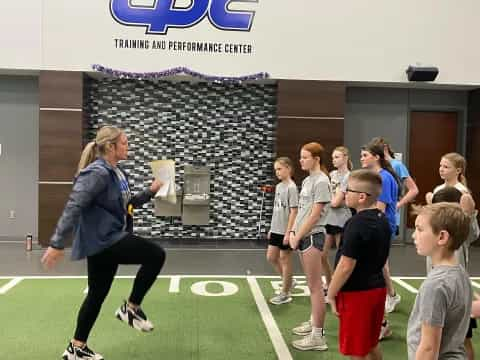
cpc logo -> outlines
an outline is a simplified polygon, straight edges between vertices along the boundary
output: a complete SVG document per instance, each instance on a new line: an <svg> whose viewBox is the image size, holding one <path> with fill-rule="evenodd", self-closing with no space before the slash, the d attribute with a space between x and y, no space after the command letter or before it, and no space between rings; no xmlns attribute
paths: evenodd
<svg viewBox="0 0 480 360"><path fill-rule="evenodd" d="M121 24L132 26L142 26L146 27L146 34L166 34L169 28L186 28L194 26L201 21L207 16L212 25L222 30L241 31L250 31L255 13L255 11L250 11L232 10L228 8L231 2L241 2L258 3L258 0L190 0L191 3L189 7L175 7L176 0L154 0L153 6L146 6L132 5L132 0L110 0L110 10L113 18Z"/></svg>

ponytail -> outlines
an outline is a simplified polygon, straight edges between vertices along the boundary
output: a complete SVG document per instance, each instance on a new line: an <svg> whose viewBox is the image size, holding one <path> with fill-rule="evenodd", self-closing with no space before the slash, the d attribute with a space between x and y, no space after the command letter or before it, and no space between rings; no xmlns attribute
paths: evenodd
<svg viewBox="0 0 480 360"><path fill-rule="evenodd" d="M96 142L94 141L90 141L85 147L82 152L78 165L77 169L76 176L85 168L96 159L97 153L96 146Z"/></svg>
<svg viewBox="0 0 480 360"><path fill-rule="evenodd" d="M326 166L322 163L321 165L320 163L320 168L322 172L324 172L327 177L330 178L330 175L328 170Z"/></svg>
<svg viewBox="0 0 480 360"><path fill-rule="evenodd" d="M117 142L123 132L122 130L114 126L105 125L97 131L95 140L88 143L82 152L78 166L76 176L82 170L95 160L97 156L105 156Z"/></svg>
<svg viewBox="0 0 480 360"><path fill-rule="evenodd" d="M353 169L353 164L350 158L349 158L347 163L347 167L349 171L352 171Z"/></svg>
<svg viewBox="0 0 480 360"><path fill-rule="evenodd" d="M389 161L383 158L383 160L381 157L380 162L381 167L387 171L392 175L396 182L398 187L398 191L399 197L401 192L402 183L399 177L394 170L391 165Z"/></svg>

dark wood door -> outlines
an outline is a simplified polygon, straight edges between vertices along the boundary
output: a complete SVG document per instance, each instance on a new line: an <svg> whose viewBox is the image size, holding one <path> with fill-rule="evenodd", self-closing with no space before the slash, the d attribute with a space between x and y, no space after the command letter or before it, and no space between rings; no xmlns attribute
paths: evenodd
<svg viewBox="0 0 480 360"><path fill-rule="evenodd" d="M442 182L438 172L440 159L445 153L457 151L457 137L458 131L457 116L457 112L433 112L413 111L410 116L410 134L409 157L409 169L412 176L418 185L419 193L415 202L419 204L425 204L425 194L430 191ZM410 229L414 227L414 221L409 208L407 225Z"/></svg>

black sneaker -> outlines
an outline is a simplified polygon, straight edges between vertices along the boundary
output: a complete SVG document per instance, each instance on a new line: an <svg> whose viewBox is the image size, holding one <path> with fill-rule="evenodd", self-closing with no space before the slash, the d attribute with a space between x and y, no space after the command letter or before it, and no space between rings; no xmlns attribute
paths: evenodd
<svg viewBox="0 0 480 360"><path fill-rule="evenodd" d="M63 354L62 357L63 360L104 360L103 356L99 354L88 348L87 344L83 348L75 346L70 342Z"/></svg>
<svg viewBox="0 0 480 360"><path fill-rule="evenodd" d="M120 320L127 323L130 326L140 331L149 332L153 330L154 328L153 324L147 319L147 317L139 306L135 311L128 306L126 300L117 310L115 313L116 317Z"/></svg>

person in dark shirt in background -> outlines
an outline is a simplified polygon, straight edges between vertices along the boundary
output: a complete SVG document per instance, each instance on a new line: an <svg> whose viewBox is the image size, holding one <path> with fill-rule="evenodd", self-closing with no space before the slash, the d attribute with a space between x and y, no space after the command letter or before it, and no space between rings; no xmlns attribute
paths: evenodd
<svg viewBox="0 0 480 360"><path fill-rule="evenodd" d="M384 307L387 293L385 280L383 274L383 269L389 254L391 234L389 223L384 213L377 208L377 200L382 190L382 179L380 175L370 170L354 170L350 175L346 192L346 203L348 207L355 208L358 212L345 224L344 233L336 257L336 266L327 296L333 312L340 318L339 335L339 351L344 355L349 356L353 359L383 359L378 345L380 332L384 314Z"/></svg>

